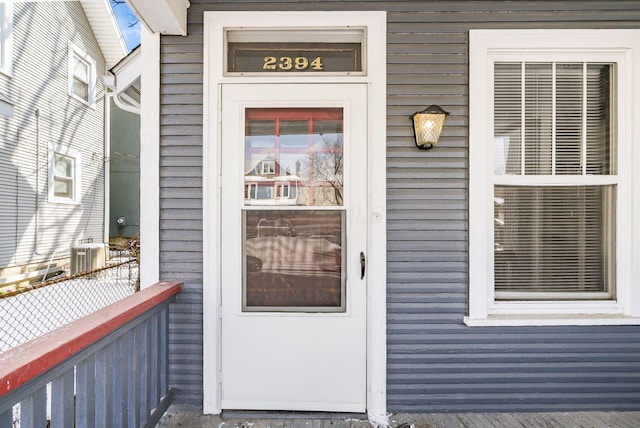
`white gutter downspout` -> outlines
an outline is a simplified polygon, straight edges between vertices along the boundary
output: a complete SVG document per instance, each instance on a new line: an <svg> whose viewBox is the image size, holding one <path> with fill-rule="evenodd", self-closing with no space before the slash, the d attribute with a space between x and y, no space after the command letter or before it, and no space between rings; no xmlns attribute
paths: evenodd
<svg viewBox="0 0 640 428"><path fill-rule="evenodd" d="M104 207L103 224L104 242L109 244L110 232L110 160L110 141L111 109L111 104L110 102L111 96L105 84L104 86L104 150L103 155L104 177ZM105 76L108 72L105 65Z"/></svg>
<svg viewBox="0 0 640 428"><path fill-rule="evenodd" d="M135 114L140 115L141 111L140 107L137 107L129 103L124 102L120 97L121 95L125 95L120 92L115 91L117 92L113 92L113 99L115 104L122 110Z"/></svg>
<svg viewBox="0 0 640 428"><path fill-rule="evenodd" d="M34 256L39 256L40 224L40 148L40 109L36 108L34 113L36 120L36 168L35 172L36 186L35 196L34 235L34 245L33 252Z"/></svg>

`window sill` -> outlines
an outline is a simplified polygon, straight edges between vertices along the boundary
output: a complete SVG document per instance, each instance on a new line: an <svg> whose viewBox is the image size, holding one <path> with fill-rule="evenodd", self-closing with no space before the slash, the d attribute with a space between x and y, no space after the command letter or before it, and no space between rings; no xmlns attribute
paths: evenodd
<svg viewBox="0 0 640 428"><path fill-rule="evenodd" d="M94 99L91 99L88 101L82 98L70 93L69 96L73 99L86 106L94 110L96 110L96 103Z"/></svg>
<svg viewBox="0 0 640 428"><path fill-rule="evenodd" d="M640 317L636 317L617 315L605 315L599 314L589 315L585 314L567 315L492 315L486 318L478 319L479 318L464 317L464 324L471 327L487 327L510 326L602 326L625 325L640 325Z"/></svg>
<svg viewBox="0 0 640 428"><path fill-rule="evenodd" d="M76 206L81 206L81 202L79 201L60 199L50 199L47 201L51 204L63 205Z"/></svg>

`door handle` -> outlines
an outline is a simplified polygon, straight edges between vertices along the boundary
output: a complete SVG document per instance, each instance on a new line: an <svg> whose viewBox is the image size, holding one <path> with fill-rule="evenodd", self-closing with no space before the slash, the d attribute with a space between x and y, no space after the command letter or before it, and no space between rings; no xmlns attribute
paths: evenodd
<svg viewBox="0 0 640 428"><path fill-rule="evenodd" d="M365 272L366 268L366 260L364 252L361 252L360 254L360 258L361 276L361 280L364 279Z"/></svg>

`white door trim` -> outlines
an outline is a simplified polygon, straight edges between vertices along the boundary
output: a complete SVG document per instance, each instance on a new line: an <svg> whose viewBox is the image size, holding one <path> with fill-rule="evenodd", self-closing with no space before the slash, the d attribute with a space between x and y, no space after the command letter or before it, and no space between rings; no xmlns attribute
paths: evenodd
<svg viewBox="0 0 640 428"><path fill-rule="evenodd" d="M203 188L203 411L207 414L221 413L220 370L221 313L220 306L220 165L222 161L220 154L220 88L223 83L291 83L298 82L331 83L366 83L368 88L368 187L369 191L367 213L368 217L367 352L367 407L370 420L382 425L387 422L386 409L386 12L375 11L340 12L204 12L204 61ZM249 27L319 27L360 26L367 28L366 52L367 74L362 76L275 76L223 77L224 27Z"/></svg>
<svg viewBox="0 0 640 428"><path fill-rule="evenodd" d="M159 281L160 240L159 236L160 224L160 182L159 178L160 160L160 35L149 31L143 26L141 30L141 79L142 91L145 95L141 99L140 128L144 130L140 135L140 159L145 159L140 164L140 238L147 250L140 254L141 261L140 278L141 288L146 288Z"/></svg>

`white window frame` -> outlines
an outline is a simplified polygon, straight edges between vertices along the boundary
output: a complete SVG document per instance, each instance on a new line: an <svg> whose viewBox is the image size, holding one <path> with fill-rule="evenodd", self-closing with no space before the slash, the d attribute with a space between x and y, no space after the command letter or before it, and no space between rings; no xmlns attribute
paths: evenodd
<svg viewBox="0 0 640 428"><path fill-rule="evenodd" d="M261 162L261 168L260 172L262 175L266 175L275 174L275 161L273 160L264 160L262 161Z"/></svg>
<svg viewBox="0 0 640 428"><path fill-rule="evenodd" d="M289 199L290 189L290 183L277 183L277 190L276 195L278 199Z"/></svg>
<svg viewBox="0 0 640 428"><path fill-rule="evenodd" d="M81 203L81 197L82 161L82 157L79 151L69 147L57 144L52 146L50 151L49 172L49 179L48 200L50 203L73 204L77 205ZM74 167L72 172L73 186L73 198L68 198L56 196L54 190L55 172L54 168L56 155L64 157L71 158L74 162Z"/></svg>
<svg viewBox="0 0 640 428"><path fill-rule="evenodd" d="M10 76L12 75L13 57L13 2L1 2L0 7L0 73Z"/></svg>
<svg viewBox="0 0 640 428"><path fill-rule="evenodd" d="M640 114L640 30L471 30L470 35L470 74L469 259L469 315L464 320L467 325L603 325L640 324L640 269L637 265L640 255L640 198L632 198L634 194L640 194L640 150L632 148L640 133L633 120ZM618 169L616 212L616 269L615 300L496 301L494 293L494 239L493 190L495 184L501 184L494 178L493 161L493 124L494 62L603 62L616 64L614 120L614 128L616 132ZM564 185L562 175L542 179L544 185ZM584 176L585 184L603 184L604 176Z"/></svg>
<svg viewBox="0 0 640 428"><path fill-rule="evenodd" d="M70 42L69 44L68 67L68 92L69 96L94 109L96 104L96 95L97 71L96 61L86 52L75 44ZM74 76L73 61L75 57L87 64L89 69L88 94L88 100L85 99L74 94L73 89Z"/></svg>

